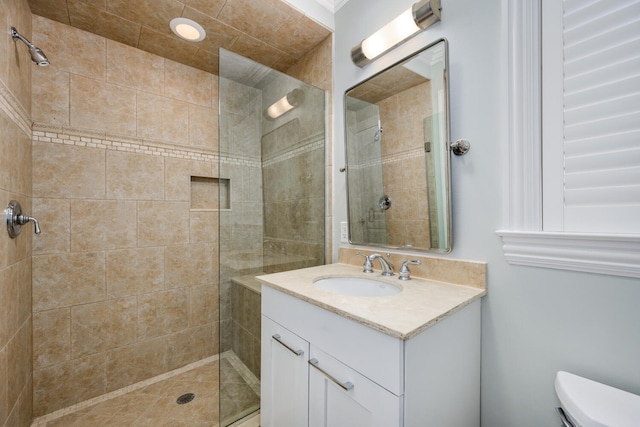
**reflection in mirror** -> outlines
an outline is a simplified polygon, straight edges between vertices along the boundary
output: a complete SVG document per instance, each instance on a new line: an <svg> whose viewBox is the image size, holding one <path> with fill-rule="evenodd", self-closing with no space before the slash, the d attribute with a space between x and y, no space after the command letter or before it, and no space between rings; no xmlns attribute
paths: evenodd
<svg viewBox="0 0 640 427"><path fill-rule="evenodd" d="M349 226L349 242L358 244L443 252L451 251L450 178L448 141L449 137L448 107L447 45L445 40L439 40L411 57L389 68L346 92L345 104L348 212Z"/></svg>

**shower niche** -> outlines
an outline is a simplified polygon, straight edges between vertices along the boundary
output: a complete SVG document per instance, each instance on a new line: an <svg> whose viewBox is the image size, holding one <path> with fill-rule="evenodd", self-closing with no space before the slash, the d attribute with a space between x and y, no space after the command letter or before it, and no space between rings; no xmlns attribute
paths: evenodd
<svg viewBox="0 0 640 427"><path fill-rule="evenodd" d="M226 178L215 181L192 178L192 194L207 196L207 192L217 185L219 193L220 327L220 426L229 425L259 409L260 373L260 285L255 279L256 275L290 270L324 264L325 244L325 95L324 91L228 51L220 50L219 80L219 176ZM274 114L270 107L279 102L281 115ZM291 93L296 93L295 102L289 103Z"/></svg>
<svg viewBox="0 0 640 427"><path fill-rule="evenodd" d="M191 195L190 199L191 203L190 208L191 211L209 211L230 210L230 180L223 178L215 178L195 176L191 176L191 180L190 185Z"/></svg>

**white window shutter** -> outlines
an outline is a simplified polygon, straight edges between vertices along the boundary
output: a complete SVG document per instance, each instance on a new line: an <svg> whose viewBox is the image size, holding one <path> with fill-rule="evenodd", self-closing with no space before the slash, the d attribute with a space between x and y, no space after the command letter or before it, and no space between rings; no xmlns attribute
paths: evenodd
<svg viewBox="0 0 640 427"><path fill-rule="evenodd" d="M562 23L562 160L562 219L555 222L555 228L570 232L586 232L635 234L640 233L640 0L565 0L563 4ZM544 140L544 148L553 141ZM553 188L544 187L553 192Z"/></svg>

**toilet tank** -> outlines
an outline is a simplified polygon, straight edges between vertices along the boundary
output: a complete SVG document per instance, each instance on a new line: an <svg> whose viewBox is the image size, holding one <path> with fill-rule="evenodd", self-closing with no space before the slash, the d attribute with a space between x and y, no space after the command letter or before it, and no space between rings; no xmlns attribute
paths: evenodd
<svg viewBox="0 0 640 427"><path fill-rule="evenodd" d="M555 389L562 406L561 417L563 412L573 427L640 427L640 396L621 390L566 372L558 371L555 378Z"/></svg>

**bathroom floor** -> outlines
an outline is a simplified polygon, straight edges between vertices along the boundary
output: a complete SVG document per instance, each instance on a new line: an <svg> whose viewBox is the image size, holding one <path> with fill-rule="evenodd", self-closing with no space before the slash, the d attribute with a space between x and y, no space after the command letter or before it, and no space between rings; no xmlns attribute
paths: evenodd
<svg viewBox="0 0 640 427"><path fill-rule="evenodd" d="M40 418L35 420L31 427L88 427L127 426L216 427L220 425L219 403L222 398L224 412L223 416L226 420L247 417L244 422L233 424L234 427L247 426L259 426L259 416L251 416L259 407L259 382L231 351L221 355L212 357L164 375L145 381L109 395L91 400ZM196 395L189 403L177 404L178 398L188 393ZM222 390L217 389L222 378ZM229 421L223 420L222 425L227 425Z"/></svg>

